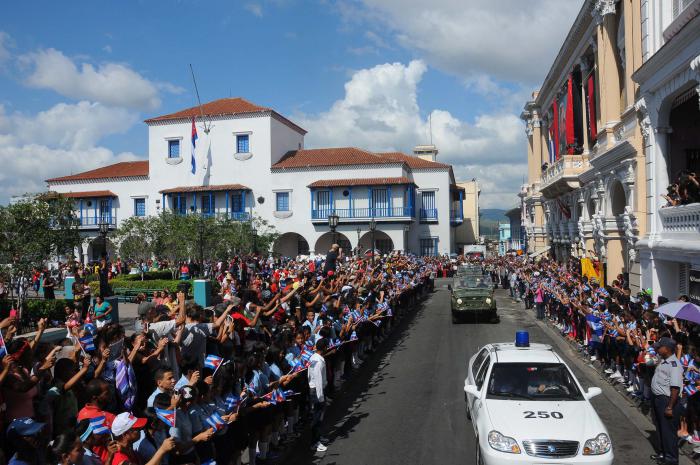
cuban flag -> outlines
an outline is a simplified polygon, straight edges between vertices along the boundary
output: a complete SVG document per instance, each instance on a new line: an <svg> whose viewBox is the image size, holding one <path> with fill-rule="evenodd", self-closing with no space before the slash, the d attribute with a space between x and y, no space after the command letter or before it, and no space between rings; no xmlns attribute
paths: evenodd
<svg viewBox="0 0 700 465"><path fill-rule="evenodd" d="M277 405L277 398L274 390L262 396L263 399L273 405Z"/></svg>
<svg viewBox="0 0 700 465"><path fill-rule="evenodd" d="M351 332L350 341L353 341L358 340L358 335L357 337L356 331Z"/></svg>
<svg viewBox="0 0 700 465"><path fill-rule="evenodd" d="M308 366L309 362L310 364L310 359L313 354L313 353L306 350L302 350L300 354L300 358L304 366Z"/></svg>
<svg viewBox="0 0 700 465"><path fill-rule="evenodd" d="M94 340L93 336L90 334L79 339L79 341L81 345L86 352L90 352L96 350L96 348L94 345Z"/></svg>
<svg viewBox="0 0 700 465"><path fill-rule="evenodd" d="M206 423L216 431L220 430L221 429L225 426L225 422L221 416L218 412L214 412L211 416L206 419Z"/></svg>
<svg viewBox="0 0 700 465"><path fill-rule="evenodd" d="M690 384L684 387L684 391L687 397L690 397L697 393L697 389L695 385L696 384Z"/></svg>
<svg viewBox="0 0 700 465"><path fill-rule="evenodd" d="M7 353L7 351L4 340L2 336L2 334L0 331L0 358L4 357Z"/></svg>
<svg viewBox="0 0 700 465"><path fill-rule="evenodd" d="M209 368L215 371L216 371L221 364L223 360L223 358L215 355L207 355L205 360L204 362L204 366L205 368Z"/></svg>
<svg viewBox="0 0 700 465"><path fill-rule="evenodd" d="M175 421L176 417L175 410L156 408L154 408L156 414L158 418L162 420L165 424L171 427L175 427Z"/></svg>
<svg viewBox="0 0 700 465"><path fill-rule="evenodd" d="M89 333L93 335L95 334L97 330L95 325L91 322L86 322L83 328Z"/></svg>
<svg viewBox="0 0 700 465"><path fill-rule="evenodd" d="M240 397L234 394L230 394L226 397L225 401L226 411L232 411L241 401Z"/></svg>
<svg viewBox="0 0 700 465"><path fill-rule="evenodd" d="M301 360L297 359L293 359L290 364L291 368L291 373L295 373L301 371L305 368L304 365Z"/></svg>
<svg viewBox="0 0 700 465"><path fill-rule="evenodd" d="M105 416L101 416L97 417L94 417L89 420L91 430L93 434L101 435L102 434L107 434L110 432L109 428L105 424Z"/></svg>
<svg viewBox="0 0 700 465"><path fill-rule="evenodd" d="M194 175L196 171L196 159L195 157L196 143L198 136L194 117L192 117L192 127L191 140L192 144L191 151L191 171Z"/></svg>

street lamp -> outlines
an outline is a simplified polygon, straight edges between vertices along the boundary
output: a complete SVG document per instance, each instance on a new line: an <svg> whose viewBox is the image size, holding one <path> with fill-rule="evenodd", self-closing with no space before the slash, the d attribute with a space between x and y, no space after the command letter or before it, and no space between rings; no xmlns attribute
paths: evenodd
<svg viewBox="0 0 700 465"><path fill-rule="evenodd" d="M339 216L334 212L333 212L329 214L328 219L328 224L331 231L333 235L333 244L337 244L336 229L337 228L339 221Z"/></svg>
<svg viewBox="0 0 700 465"><path fill-rule="evenodd" d="M253 252L254 254L257 253L257 232L258 232L254 225L251 222L251 232L253 244Z"/></svg>
<svg viewBox="0 0 700 465"><path fill-rule="evenodd" d="M372 266L374 266L375 244L375 236L374 236L376 228L376 222L374 218L372 218L369 223L369 229L371 237L371 258Z"/></svg>
<svg viewBox="0 0 700 465"><path fill-rule="evenodd" d="M98 225L99 231L102 241L103 247L102 258L107 258L107 245L106 240L108 233L109 229L109 225L108 221L104 218L100 218Z"/></svg>
<svg viewBox="0 0 700 465"><path fill-rule="evenodd" d="M406 224L403 228L404 232L404 254L407 254L408 252L408 234L410 229L410 225Z"/></svg>

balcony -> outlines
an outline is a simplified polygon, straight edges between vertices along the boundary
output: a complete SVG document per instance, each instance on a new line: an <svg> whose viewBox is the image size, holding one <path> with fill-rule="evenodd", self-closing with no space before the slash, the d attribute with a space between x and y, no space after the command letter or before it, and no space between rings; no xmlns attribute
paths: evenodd
<svg viewBox="0 0 700 465"><path fill-rule="evenodd" d="M229 212L223 211L213 212L189 211L185 212L176 210L172 210L174 214L183 215L199 215L206 218L215 218L213 217L225 218L227 217L235 221L251 221L251 212L243 212L239 211L237 212L227 211Z"/></svg>
<svg viewBox="0 0 700 465"><path fill-rule="evenodd" d="M450 212L450 222L452 226L458 226L462 224L464 220L463 215L462 209L451 209Z"/></svg>
<svg viewBox="0 0 700 465"><path fill-rule="evenodd" d="M380 208L364 208L342 209L332 209L328 208L320 209L313 209L311 213L311 218L313 222L326 222L330 213L334 213L339 216L340 221L357 220L368 220L372 218L378 219L401 220L411 220L414 216L412 208L408 207L384 207Z"/></svg>
<svg viewBox="0 0 700 465"><path fill-rule="evenodd" d="M540 191L545 198L556 198L564 194L580 187L579 175L586 171L590 167L588 157L584 155L564 155L543 173Z"/></svg>
<svg viewBox="0 0 700 465"><path fill-rule="evenodd" d="M85 216L78 218L79 222L79 228L84 230L97 229L99 228L100 223L105 222L108 224L110 229L116 228L117 219L115 215L107 214L109 215Z"/></svg>
<svg viewBox="0 0 700 465"><path fill-rule="evenodd" d="M683 241L692 241L697 243L700 239L700 203L695 203L681 206L660 208L658 211L662 226L662 237L665 239L673 239Z"/></svg>
<svg viewBox="0 0 700 465"><path fill-rule="evenodd" d="M419 214L419 218L421 222L438 222L438 210L435 208L430 208L426 209L421 207Z"/></svg>

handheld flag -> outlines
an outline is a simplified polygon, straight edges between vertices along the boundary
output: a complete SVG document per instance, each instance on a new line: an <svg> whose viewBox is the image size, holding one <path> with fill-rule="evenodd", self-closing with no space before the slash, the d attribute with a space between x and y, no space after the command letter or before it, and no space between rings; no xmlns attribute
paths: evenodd
<svg viewBox="0 0 700 465"><path fill-rule="evenodd" d="M234 394L230 394L225 398L226 411L232 411L241 401L240 397Z"/></svg>
<svg viewBox="0 0 700 465"><path fill-rule="evenodd" d="M94 351L97 349L94 345L94 340L93 336L90 334L79 339L80 344L85 351L88 352Z"/></svg>
<svg viewBox="0 0 700 465"><path fill-rule="evenodd" d="M206 419L206 423L216 431L223 428L225 424L224 420L218 412L214 412L211 416Z"/></svg>
<svg viewBox="0 0 700 465"><path fill-rule="evenodd" d="M357 337L356 331L351 332L350 341L353 341L358 340L358 335Z"/></svg>
<svg viewBox="0 0 700 465"><path fill-rule="evenodd" d="M156 414L158 418L162 420L165 424L171 427L175 427L176 415L175 410L156 408L154 408Z"/></svg>
<svg viewBox="0 0 700 465"><path fill-rule="evenodd" d="M93 434L109 434L110 432L109 428L105 424L105 416L95 417L90 419L89 423Z"/></svg>
<svg viewBox="0 0 700 465"><path fill-rule="evenodd" d="M215 371L217 370L223 361L223 358L215 355L207 355L205 360L204 362L204 366L205 368L209 368Z"/></svg>
<svg viewBox="0 0 700 465"><path fill-rule="evenodd" d="M273 405L277 405L277 398L274 390L262 396L262 400L263 399Z"/></svg>
<svg viewBox="0 0 700 465"><path fill-rule="evenodd" d="M5 344L1 331L0 332L0 358L5 356L7 354L7 350Z"/></svg>
<svg viewBox="0 0 700 465"><path fill-rule="evenodd" d="M196 161L195 156L196 142L198 138L197 131L195 123L195 119L196 118L192 117L192 126L191 141L192 145L191 150L191 171L194 175L196 171Z"/></svg>

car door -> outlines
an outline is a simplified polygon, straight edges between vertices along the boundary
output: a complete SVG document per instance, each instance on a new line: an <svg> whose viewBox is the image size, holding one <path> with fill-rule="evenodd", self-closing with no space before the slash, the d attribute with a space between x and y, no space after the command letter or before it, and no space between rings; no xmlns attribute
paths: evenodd
<svg viewBox="0 0 700 465"><path fill-rule="evenodd" d="M475 378L475 385L480 392L479 396L473 396L470 407L470 411L472 416L472 423L476 431L477 429L478 421L482 411L483 395L482 389L485 383L487 373L488 373L491 362L490 356L485 358Z"/></svg>

